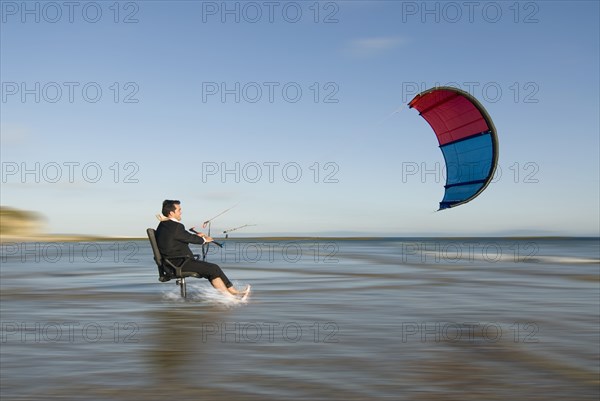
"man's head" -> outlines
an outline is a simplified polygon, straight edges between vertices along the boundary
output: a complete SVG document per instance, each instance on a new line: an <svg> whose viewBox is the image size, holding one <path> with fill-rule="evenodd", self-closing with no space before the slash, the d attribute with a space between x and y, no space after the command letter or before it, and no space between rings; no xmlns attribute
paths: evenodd
<svg viewBox="0 0 600 401"><path fill-rule="evenodd" d="M181 208L179 200L163 200L162 213L165 217L177 219L179 222L181 219Z"/></svg>

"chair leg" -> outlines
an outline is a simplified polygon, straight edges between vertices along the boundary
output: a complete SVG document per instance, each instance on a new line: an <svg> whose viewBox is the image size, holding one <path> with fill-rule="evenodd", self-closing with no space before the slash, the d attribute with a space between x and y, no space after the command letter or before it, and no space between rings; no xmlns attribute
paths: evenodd
<svg viewBox="0 0 600 401"><path fill-rule="evenodd" d="M187 294L186 289L186 285L185 278L181 278L180 280L181 294L182 298L184 298L185 299Z"/></svg>
<svg viewBox="0 0 600 401"><path fill-rule="evenodd" d="M182 277L177 279L176 284L180 286L181 296L185 299L187 294L186 293L186 287L185 278Z"/></svg>

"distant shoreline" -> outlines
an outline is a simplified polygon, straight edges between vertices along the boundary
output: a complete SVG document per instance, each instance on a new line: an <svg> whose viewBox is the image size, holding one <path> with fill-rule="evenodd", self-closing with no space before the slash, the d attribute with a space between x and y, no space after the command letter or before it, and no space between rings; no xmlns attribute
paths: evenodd
<svg viewBox="0 0 600 401"><path fill-rule="evenodd" d="M345 237L341 236L259 236L255 237L234 237L230 238L214 237L217 241L304 241L366 241L389 240L430 240L434 239L463 240L483 239L524 240L543 239L550 240L554 239L558 240L565 239L593 239L600 240L600 236L349 236ZM141 241L147 241L148 237L93 236L88 235L66 234L46 234L44 235L16 236L17 235L0 235L0 244L19 242L79 242L83 241L88 242Z"/></svg>
<svg viewBox="0 0 600 401"><path fill-rule="evenodd" d="M30 235L26 236L12 235L0 235L0 244L4 243L21 242L69 242L92 241L106 241L129 240L141 240L142 238L109 237L93 236L70 234L47 234L45 235Z"/></svg>

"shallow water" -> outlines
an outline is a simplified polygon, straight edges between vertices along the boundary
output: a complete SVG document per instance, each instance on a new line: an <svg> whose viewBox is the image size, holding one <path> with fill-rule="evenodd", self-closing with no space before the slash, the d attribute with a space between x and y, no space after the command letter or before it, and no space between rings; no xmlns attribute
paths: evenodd
<svg viewBox="0 0 600 401"><path fill-rule="evenodd" d="M6 243L2 246L1 287L1 398L13 400L62 399L92 400L227 399L251 400L312 399L367 400L494 400L499 399L540 400L554 399L597 400L599 396L600 252L599 239L387 239L363 240L281 241L228 240L224 251L211 246L208 260L220 264L237 286L252 285L253 292L247 304L230 303L217 294L204 279L188 279L188 300L182 300L174 282L160 283L147 241L58 243Z"/></svg>

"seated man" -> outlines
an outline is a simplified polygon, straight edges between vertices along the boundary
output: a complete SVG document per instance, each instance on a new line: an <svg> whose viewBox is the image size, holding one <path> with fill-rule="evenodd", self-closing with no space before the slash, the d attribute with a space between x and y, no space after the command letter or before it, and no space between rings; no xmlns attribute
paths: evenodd
<svg viewBox="0 0 600 401"><path fill-rule="evenodd" d="M201 245L205 243L212 242L212 238L202 233L192 234L186 231L184 225L180 222L181 218L181 208L179 200L164 200L162 210L162 215L166 217L159 224L156 230L156 238L159 250L162 256L172 261L175 265L180 266L185 260L185 258L174 258L185 255L194 256L188 244L196 244ZM193 259L189 259L182 267L182 271L195 272L201 277L207 278L216 289L229 297L246 295L249 291L250 285L243 291L238 291L217 264L200 261Z"/></svg>

